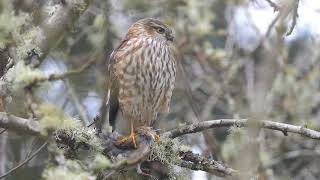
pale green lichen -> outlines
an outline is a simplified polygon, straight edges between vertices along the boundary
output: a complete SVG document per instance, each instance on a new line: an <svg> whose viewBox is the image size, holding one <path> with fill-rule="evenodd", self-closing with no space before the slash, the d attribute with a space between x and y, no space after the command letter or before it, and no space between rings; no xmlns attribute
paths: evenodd
<svg viewBox="0 0 320 180"><path fill-rule="evenodd" d="M87 8L91 0L75 0L69 4L73 5L72 6L73 13L76 15L78 15L84 12Z"/></svg>
<svg viewBox="0 0 320 180"><path fill-rule="evenodd" d="M90 164L89 163L89 168L95 171L99 171L105 169L111 165L111 164L110 160L100 153L96 153L94 157Z"/></svg>
<svg viewBox="0 0 320 180"><path fill-rule="evenodd" d="M96 176L93 175L87 171L83 169L81 165L76 161L69 160L65 160L67 161L62 165L57 166L55 167L51 167L49 168L44 171L42 177L47 180L54 180L58 179L65 180L92 180L96 179Z"/></svg>
<svg viewBox="0 0 320 180"><path fill-rule="evenodd" d="M180 144L180 151L187 152L187 151L191 151L191 147L187 145L182 144L181 146Z"/></svg>
<svg viewBox="0 0 320 180"><path fill-rule="evenodd" d="M42 130L41 132L44 136L48 134L48 130L65 129L69 129L78 127L79 125L76 120L68 116L60 109L55 106L55 105L47 103L43 103L38 106L38 113L40 117L40 126Z"/></svg>
<svg viewBox="0 0 320 180"><path fill-rule="evenodd" d="M171 180L184 180L185 178L185 172L183 171L177 171L172 167L177 164L181 161L181 157L180 159L179 154L181 151L186 151L190 150L190 147L183 145L176 139L173 140L165 137L161 137L159 143L155 143L152 147L151 152L151 154L149 158L151 160L159 161L169 168L168 179Z"/></svg>
<svg viewBox="0 0 320 180"><path fill-rule="evenodd" d="M90 145L91 149L94 151L98 151L98 152L102 151L101 141L100 141L98 137L97 139L96 132L94 129L92 129L84 127L80 127L72 130L74 134L73 134L75 138L76 142L84 142Z"/></svg>
<svg viewBox="0 0 320 180"><path fill-rule="evenodd" d="M12 4L13 3L8 0L2 0L2 4L3 8L1 13L0 14L0 41L2 45L12 41L12 38L16 39L21 36L22 29L23 29L25 24L30 24L31 19L29 15L26 13L20 12L19 15L15 15L13 9Z"/></svg>
<svg viewBox="0 0 320 180"><path fill-rule="evenodd" d="M175 162L179 161L180 158L179 157L180 143L179 145L178 141L163 137L162 136L159 143L155 143L152 147L150 158L151 160L155 160L159 161L168 166L171 167L175 164Z"/></svg>
<svg viewBox="0 0 320 180"><path fill-rule="evenodd" d="M32 27L32 19L28 13L20 12L19 11L19 15L15 14L12 6L12 2L7 0L3 0L2 4L5 7L0 15L0 46L5 47L9 43L14 42L17 46L17 55L15 60L20 61L18 60L24 59L31 50L34 50L37 54L41 54L40 49L36 45L35 41L37 36L37 29Z"/></svg>
<svg viewBox="0 0 320 180"><path fill-rule="evenodd" d="M11 83L12 85L12 91L18 91L29 85L30 85L30 83L34 82L35 79L44 77L45 75L42 71L37 69L33 69L29 66L25 65L26 64L22 61L19 61L13 68L9 69L8 73L7 74L7 81Z"/></svg>
<svg viewBox="0 0 320 180"><path fill-rule="evenodd" d="M95 152L93 153L100 152L103 150L100 139L96 137L96 131L93 129L88 128L79 126L78 127L66 130L67 129L61 129L56 132L56 139L59 139L59 135L62 134L65 136L68 136L70 140L74 141L74 146L78 146L80 144L87 144L90 148L90 152Z"/></svg>
<svg viewBox="0 0 320 180"><path fill-rule="evenodd" d="M38 47L36 42L39 30L39 27L35 27L31 29L23 34L23 36L21 36L18 38L16 38L17 43L18 41L17 52L17 57L19 60L23 60L26 59L31 50L40 57L42 54L42 52L40 48Z"/></svg>

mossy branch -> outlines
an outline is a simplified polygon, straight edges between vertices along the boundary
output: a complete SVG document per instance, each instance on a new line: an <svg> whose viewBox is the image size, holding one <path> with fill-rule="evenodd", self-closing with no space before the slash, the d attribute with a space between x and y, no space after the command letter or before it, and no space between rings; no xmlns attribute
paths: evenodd
<svg viewBox="0 0 320 180"><path fill-rule="evenodd" d="M142 136L138 137L138 140L141 145L139 149L120 149L114 145L119 135L115 133L112 134L113 137L107 136L101 136L97 137L89 134L86 130L81 131L81 133L77 133L78 129L72 130L67 131L59 131L59 136L56 136L57 142L72 147L71 150L77 152L77 148L84 148L82 147L97 149L109 157L123 157L105 167L104 166L105 171L116 171L119 169L128 168L146 159L151 152L155 140L150 135L142 134ZM174 162L175 165L195 170L200 170L208 172L215 175L223 177L233 175L236 171L228 167L217 161L208 159L193 153L190 151L178 151L178 161ZM250 122L246 119L221 119L219 120L211 120L180 127L162 134L162 138L166 138L173 139L182 135L200 132L207 129L221 127L233 127L231 126L243 127L248 126ZM15 131L32 135L41 136L40 124L36 121L29 119L25 119L4 113L0 113L0 127ZM320 139L320 132L304 127L270 121L257 122L258 127L259 127L283 132L286 136L288 132L299 134L312 139ZM96 143L92 144L93 140L93 137L103 144ZM75 132L68 135L69 131Z"/></svg>

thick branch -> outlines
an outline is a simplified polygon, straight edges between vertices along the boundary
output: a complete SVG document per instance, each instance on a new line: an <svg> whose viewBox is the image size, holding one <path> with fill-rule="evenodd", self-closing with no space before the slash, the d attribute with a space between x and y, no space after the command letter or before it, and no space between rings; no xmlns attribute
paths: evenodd
<svg viewBox="0 0 320 180"><path fill-rule="evenodd" d="M185 126L178 128L172 130L164 133L163 135L168 137L171 138L175 138L186 134L195 133L208 129L220 127L228 127L232 126L243 127L248 126L249 122L247 119L222 119L218 120L211 120ZM320 132L300 126L298 126L282 123L270 121L259 121L257 122L260 128L264 128L269 129L280 131L284 133L284 135L287 135L287 131L288 132L299 134L309 138L316 139L320 140Z"/></svg>

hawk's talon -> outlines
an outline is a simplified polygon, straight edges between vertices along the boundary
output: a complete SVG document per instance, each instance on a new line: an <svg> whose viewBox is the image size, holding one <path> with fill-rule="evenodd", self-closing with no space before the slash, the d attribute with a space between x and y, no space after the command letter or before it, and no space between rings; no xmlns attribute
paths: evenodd
<svg viewBox="0 0 320 180"><path fill-rule="evenodd" d="M160 135L156 134L157 135L154 135L155 140L159 145L160 141Z"/></svg>
<svg viewBox="0 0 320 180"><path fill-rule="evenodd" d="M126 142L130 142L130 143L132 142L135 149L137 148L136 137L136 133L132 132L131 132L129 136L125 136L120 139L119 141L118 139L118 144L122 144Z"/></svg>

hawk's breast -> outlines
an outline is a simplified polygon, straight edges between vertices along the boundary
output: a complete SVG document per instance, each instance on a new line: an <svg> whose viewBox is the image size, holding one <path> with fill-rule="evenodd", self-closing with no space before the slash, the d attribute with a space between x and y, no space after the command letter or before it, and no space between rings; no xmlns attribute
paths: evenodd
<svg viewBox="0 0 320 180"><path fill-rule="evenodd" d="M121 60L116 61L115 69L115 73L119 81L119 102L123 118L127 119L130 118L134 120L134 126L151 126L157 115L157 113L163 109L168 109L174 85L176 71L175 68L175 62L169 47L166 42L157 41L147 37L146 39L138 41L133 39L128 41L128 45L131 45L131 48L122 52L123 54Z"/></svg>

